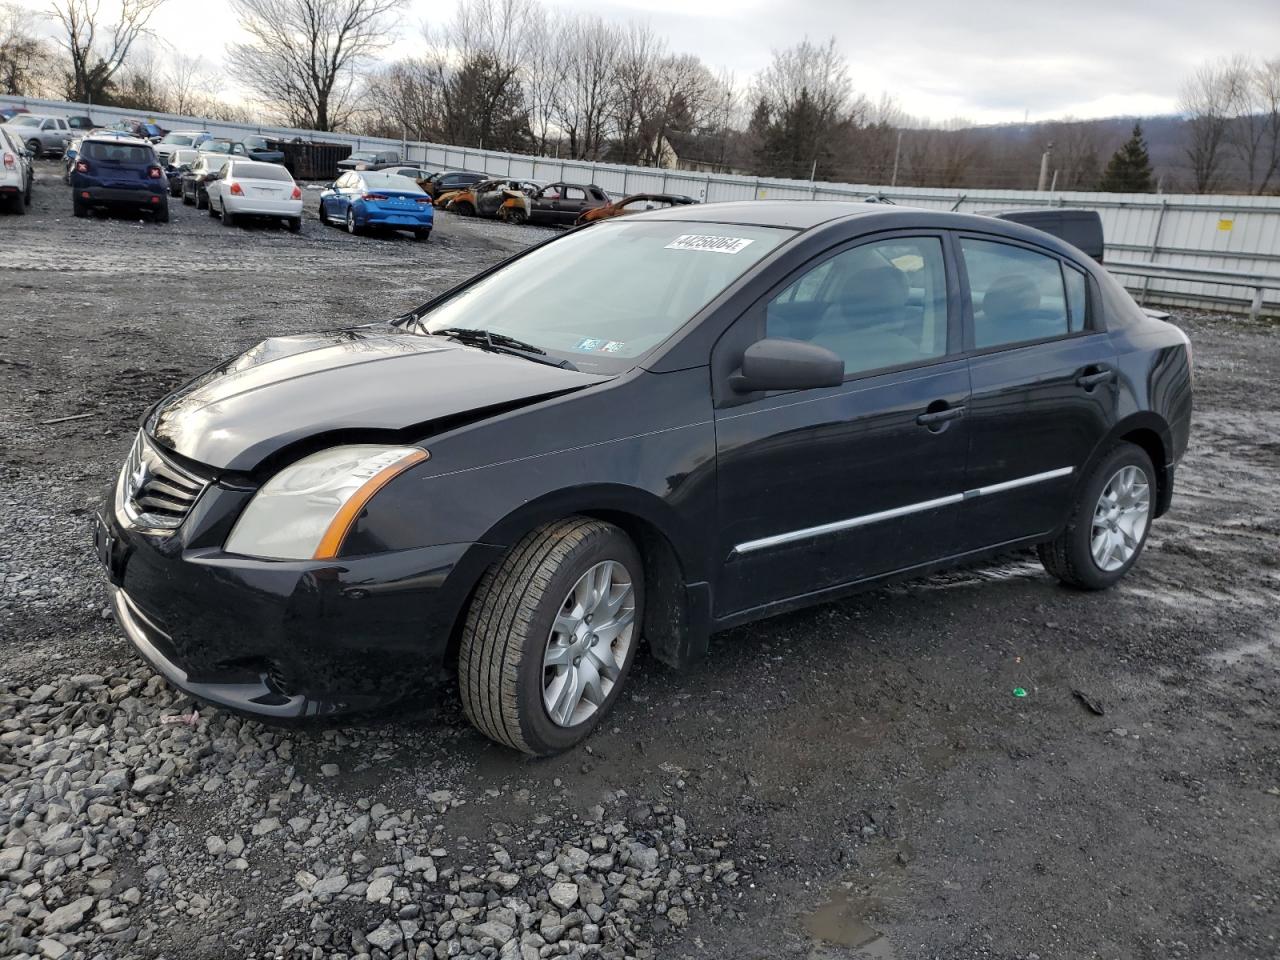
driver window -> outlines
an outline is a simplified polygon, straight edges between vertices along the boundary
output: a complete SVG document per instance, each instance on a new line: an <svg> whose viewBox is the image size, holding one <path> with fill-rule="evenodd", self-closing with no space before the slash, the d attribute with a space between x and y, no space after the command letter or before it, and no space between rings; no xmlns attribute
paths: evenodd
<svg viewBox="0 0 1280 960"><path fill-rule="evenodd" d="M936 237L890 239L854 247L826 260L797 279L769 303L766 315L766 336L804 340L832 350L844 360L846 375L931 360L945 355L947 347L947 307L945 269L941 240Z"/></svg>
<svg viewBox="0 0 1280 960"><path fill-rule="evenodd" d="M1000 243L964 238L961 246L972 299L975 347L981 349L1067 335L1069 328L1067 306L1061 265L1057 259L1022 248Z"/></svg>

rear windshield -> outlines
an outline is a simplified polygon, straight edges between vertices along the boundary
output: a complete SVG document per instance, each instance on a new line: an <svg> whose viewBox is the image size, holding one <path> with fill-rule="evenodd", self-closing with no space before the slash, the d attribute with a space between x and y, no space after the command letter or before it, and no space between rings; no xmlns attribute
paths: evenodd
<svg viewBox="0 0 1280 960"><path fill-rule="evenodd" d="M141 165L155 162L155 154L151 147L142 145L96 141L89 141L82 145L82 154L90 159L103 162L123 165L132 164Z"/></svg>
<svg viewBox="0 0 1280 960"><path fill-rule="evenodd" d="M236 178L245 179L292 182L292 177L284 167L275 164L238 162L233 164L229 175Z"/></svg>
<svg viewBox="0 0 1280 960"><path fill-rule="evenodd" d="M168 144L173 144L181 146L190 146L194 141L194 136L182 134L171 134L166 135L161 142Z"/></svg>
<svg viewBox="0 0 1280 960"><path fill-rule="evenodd" d="M265 138L253 136L246 136L242 142L247 148L257 150L265 150L269 148Z"/></svg>
<svg viewBox="0 0 1280 960"><path fill-rule="evenodd" d="M363 174L363 180L368 187L403 191L418 194L425 193L414 180L394 174L375 173Z"/></svg>
<svg viewBox="0 0 1280 960"><path fill-rule="evenodd" d="M42 122L43 117L21 114L13 117L8 123L15 125L23 125L21 126L33 125L37 126Z"/></svg>

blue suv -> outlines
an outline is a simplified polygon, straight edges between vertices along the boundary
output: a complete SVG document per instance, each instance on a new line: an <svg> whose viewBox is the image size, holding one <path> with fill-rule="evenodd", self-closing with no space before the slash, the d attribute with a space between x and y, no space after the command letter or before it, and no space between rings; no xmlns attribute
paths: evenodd
<svg viewBox="0 0 1280 960"><path fill-rule="evenodd" d="M70 176L74 216L85 217L91 208L118 207L149 210L157 222L168 222L168 180L151 143L142 140L107 137L88 137L82 143Z"/></svg>

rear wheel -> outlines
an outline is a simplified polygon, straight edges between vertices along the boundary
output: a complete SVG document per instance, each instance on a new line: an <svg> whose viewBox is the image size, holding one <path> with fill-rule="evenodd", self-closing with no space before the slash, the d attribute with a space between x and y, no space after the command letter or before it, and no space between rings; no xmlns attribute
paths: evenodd
<svg viewBox="0 0 1280 960"><path fill-rule="evenodd" d="M301 231L302 227L302 220L299 216L298 218L290 218L288 221L288 229L292 232L297 233Z"/></svg>
<svg viewBox="0 0 1280 960"><path fill-rule="evenodd" d="M167 200L156 209L155 210L155 221L158 223L165 223L169 222L169 206Z"/></svg>
<svg viewBox="0 0 1280 960"><path fill-rule="evenodd" d="M221 213L223 225L228 227L235 226L236 222L236 218L235 214L228 210L224 206Z"/></svg>
<svg viewBox="0 0 1280 960"><path fill-rule="evenodd" d="M26 213L28 198L24 192L18 191L12 195L10 203L10 211L17 215L23 215Z"/></svg>
<svg viewBox="0 0 1280 960"><path fill-rule="evenodd" d="M181 192L181 198L183 205L191 205L195 203L194 199L188 195L184 188Z"/></svg>
<svg viewBox="0 0 1280 960"><path fill-rule="evenodd" d="M43 157L43 150L41 142L37 139L33 138L27 142L27 147L35 159L39 159Z"/></svg>
<svg viewBox="0 0 1280 960"><path fill-rule="evenodd" d="M1066 526L1055 540L1038 546L1039 556L1047 571L1072 587L1094 590L1110 587L1124 576L1138 559L1145 544L1153 514L1156 474L1144 449L1124 441L1112 449L1097 465L1079 488Z"/></svg>
<svg viewBox="0 0 1280 960"><path fill-rule="evenodd" d="M463 202L459 203L453 203L449 205L449 210L454 213L461 216L474 216L476 213L475 209L470 203Z"/></svg>
<svg viewBox="0 0 1280 960"><path fill-rule="evenodd" d="M212 210L207 193L203 194L203 195L197 191L195 195L195 202L197 209L210 209L210 215L212 215Z"/></svg>
<svg viewBox="0 0 1280 960"><path fill-rule="evenodd" d="M89 209L87 205L83 203L78 199L73 199L73 213L76 218L84 218L88 216Z"/></svg>
<svg viewBox="0 0 1280 960"><path fill-rule="evenodd" d="M459 683L464 710L479 730L498 742L530 754L547 755L564 751L587 736L618 698L639 644L644 585L641 558L629 538L613 525L581 516L539 527L519 542L482 580L466 616L459 657Z"/></svg>
<svg viewBox="0 0 1280 960"><path fill-rule="evenodd" d="M349 234L353 235L357 235L361 232L361 228L357 225L353 208L348 207L345 224Z"/></svg>
<svg viewBox="0 0 1280 960"><path fill-rule="evenodd" d="M420 229L414 231L414 236L417 241L426 241L430 238L431 230L429 229Z"/></svg>

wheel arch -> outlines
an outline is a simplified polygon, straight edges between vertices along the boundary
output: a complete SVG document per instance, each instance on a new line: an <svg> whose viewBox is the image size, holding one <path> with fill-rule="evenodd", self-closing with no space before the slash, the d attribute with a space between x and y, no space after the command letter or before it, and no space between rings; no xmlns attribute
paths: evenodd
<svg viewBox="0 0 1280 960"><path fill-rule="evenodd" d="M643 562L646 594L642 634L656 658L673 667L682 668L705 653L710 630L710 599L704 563L691 537L679 532L688 527L668 504L650 492L619 484L599 484L553 492L520 506L489 528L481 542L509 548L539 526L576 515L611 523L625 532L639 551ZM455 648L459 631L455 628L450 646ZM458 614L461 622L471 598Z"/></svg>
<svg viewBox="0 0 1280 960"><path fill-rule="evenodd" d="M1167 422L1157 414L1149 411L1140 411L1119 421L1095 449L1080 476L1081 482L1088 476L1097 462L1116 444L1122 442L1132 443L1145 451L1153 464L1157 489L1154 517L1158 517L1167 512L1172 498L1173 464L1169 461L1173 447L1172 432Z"/></svg>

